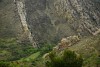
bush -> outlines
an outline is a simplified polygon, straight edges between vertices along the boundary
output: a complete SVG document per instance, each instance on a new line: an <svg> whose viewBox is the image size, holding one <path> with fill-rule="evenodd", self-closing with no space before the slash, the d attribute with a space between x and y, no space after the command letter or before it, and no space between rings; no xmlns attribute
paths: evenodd
<svg viewBox="0 0 100 67"><path fill-rule="evenodd" d="M62 55L57 55L56 52L51 52L49 55L49 61L46 62L46 67L82 67L83 60L81 56L78 56L75 52L67 50L65 50L64 53L60 54Z"/></svg>
<svg viewBox="0 0 100 67"><path fill-rule="evenodd" d="M100 65L100 55L97 59L97 64L96 62L97 67L99 67Z"/></svg>
<svg viewBox="0 0 100 67"><path fill-rule="evenodd" d="M10 64L7 62L0 61L0 67L10 67Z"/></svg>
<svg viewBox="0 0 100 67"><path fill-rule="evenodd" d="M41 53L42 55L46 53L47 53L52 50L53 45L49 44L44 44L44 46L40 48Z"/></svg>

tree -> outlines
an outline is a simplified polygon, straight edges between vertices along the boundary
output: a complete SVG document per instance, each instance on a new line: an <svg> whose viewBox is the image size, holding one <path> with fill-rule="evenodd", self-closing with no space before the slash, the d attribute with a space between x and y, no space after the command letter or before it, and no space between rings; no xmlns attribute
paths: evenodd
<svg viewBox="0 0 100 67"><path fill-rule="evenodd" d="M81 56L76 54L74 51L66 50L60 55L58 54L57 56L56 52L51 52L49 55L49 59L50 60L46 61L46 67L82 67L83 60Z"/></svg>

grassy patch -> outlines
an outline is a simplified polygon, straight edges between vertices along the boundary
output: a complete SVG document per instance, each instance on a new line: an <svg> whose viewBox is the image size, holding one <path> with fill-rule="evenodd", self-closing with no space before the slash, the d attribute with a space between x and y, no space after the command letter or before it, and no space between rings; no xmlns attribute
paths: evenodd
<svg viewBox="0 0 100 67"><path fill-rule="evenodd" d="M19 61L23 61L30 62L35 60L40 56L40 52L37 52L33 54L28 57L20 59Z"/></svg>

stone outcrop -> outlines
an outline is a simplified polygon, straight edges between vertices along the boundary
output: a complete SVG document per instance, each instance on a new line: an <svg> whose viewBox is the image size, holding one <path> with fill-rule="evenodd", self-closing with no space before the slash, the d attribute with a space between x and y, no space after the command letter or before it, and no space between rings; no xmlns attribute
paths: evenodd
<svg viewBox="0 0 100 67"><path fill-rule="evenodd" d="M75 36L70 36L66 38L62 38L60 44L59 42L57 46L53 48L54 51L63 50L79 42L80 40L80 38L79 37L74 35Z"/></svg>
<svg viewBox="0 0 100 67"><path fill-rule="evenodd" d="M18 11L18 13L20 17L21 22L23 29L23 33L20 37L20 40L24 41L27 40L27 37L29 41L30 41L33 46L33 47L37 47L37 46L34 40L33 39L31 31L29 29L26 19L26 14L25 3L21 1L14 0L16 6Z"/></svg>
<svg viewBox="0 0 100 67"><path fill-rule="evenodd" d="M73 35L75 36L71 36L64 38L61 39L60 43L58 43L54 48L53 46L53 51L55 52L59 52L58 53L64 50L65 49L67 49L72 46L78 43L80 40L79 36ZM43 59L44 57L45 59L49 57L49 53L47 53L43 55Z"/></svg>

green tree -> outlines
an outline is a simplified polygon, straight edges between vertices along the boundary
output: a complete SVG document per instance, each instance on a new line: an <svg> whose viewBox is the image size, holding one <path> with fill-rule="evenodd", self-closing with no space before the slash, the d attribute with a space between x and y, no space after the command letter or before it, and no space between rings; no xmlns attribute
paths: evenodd
<svg viewBox="0 0 100 67"><path fill-rule="evenodd" d="M56 52L51 52L49 55L49 61L46 62L46 66L49 67L82 67L83 60L81 56L77 55L74 51L66 50L60 55L58 54L57 56Z"/></svg>

